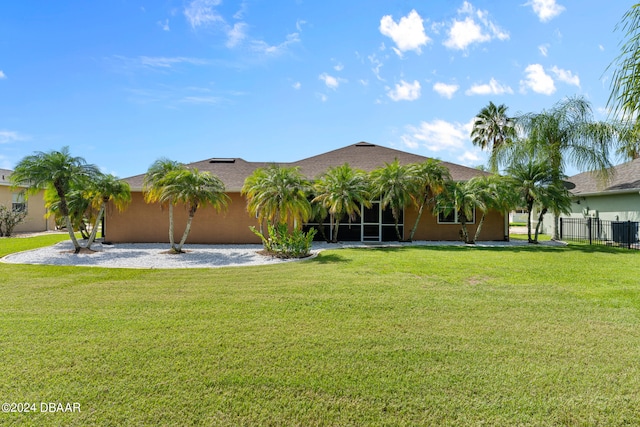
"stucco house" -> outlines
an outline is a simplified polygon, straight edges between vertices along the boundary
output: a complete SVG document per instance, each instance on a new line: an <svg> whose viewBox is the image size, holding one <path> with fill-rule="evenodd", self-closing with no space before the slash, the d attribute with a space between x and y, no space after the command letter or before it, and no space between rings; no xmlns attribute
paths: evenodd
<svg viewBox="0 0 640 427"><path fill-rule="evenodd" d="M186 165L204 171L208 171L222 180L231 200L225 213L218 213L211 208L198 209L187 243L260 243L259 239L248 227L258 225L256 218L247 213L245 198L240 193L245 180L255 169L267 166L275 162L249 162L240 158L211 158ZM124 179L131 185L132 201L126 211L120 212L112 206L107 209L105 225L106 240L113 242L168 242L168 212L157 204L147 204L144 200L142 190L144 174ZM277 163L283 166L296 167L309 179L316 179L329 168L347 163L354 168L370 171L398 159L401 164L420 163L426 161L425 157L365 142L355 144L290 163ZM389 241L397 239L390 212L381 209L380 203L374 201L371 208L364 209L362 217L340 225L339 237L340 241ZM434 215L430 212L424 212L413 240L459 240L460 225L454 215L446 218L442 215ZM508 240L508 219L505 212L490 212L485 219L480 240ZM454 180L464 181L486 172L443 161ZM407 238L417 216L416 210L410 207L405 210L401 223L401 231ZM176 239L179 239L187 219L186 209L177 206L174 211ZM469 226L470 232L475 232L476 218Z"/></svg>
<svg viewBox="0 0 640 427"><path fill-rule="evenodd" d="M45 217L46 212L45 203L43 198L44 192L42 191L25 199L23 188L13 189L9 177L13 171L5 169L0 169L0 204L14 210L27 210L27 215L24 221L15 227L14 232L38 232L52 230L56 227L53 218L47 219Z"/></svg>

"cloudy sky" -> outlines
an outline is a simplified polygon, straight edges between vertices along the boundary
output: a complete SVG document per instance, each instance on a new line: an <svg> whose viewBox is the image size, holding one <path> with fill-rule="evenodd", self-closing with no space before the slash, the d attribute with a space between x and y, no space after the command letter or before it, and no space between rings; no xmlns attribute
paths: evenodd
<svg viewBox="0 0 640 427"><path fill-rule="evenodd" d="M548 109L567 96L583 95L591 102L597 119L605 119L610 73L606 68L617 55L622 34L614 28L634 1L558 0L487 0L465 1L435 0L323 0L163 0L71 1L49 2L27 0L4 3L0 15L0 168L11 168L25 155L69 146L73 154L123 178L144 172L156 158L165 157L187 163L214 157L241 157L251 161L292 161L364 141L470 166L485 164L487 155L471 145L469 137L471 122L478 111L490 102L508 105L511 115Z"/></svg>

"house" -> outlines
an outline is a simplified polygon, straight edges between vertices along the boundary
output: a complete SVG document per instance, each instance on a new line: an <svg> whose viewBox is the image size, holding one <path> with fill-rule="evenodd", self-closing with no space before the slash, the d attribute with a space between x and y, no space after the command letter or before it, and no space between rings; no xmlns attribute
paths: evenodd
<svg viewBox="0 0 640 427"><path fill-rule="evenodd" d="M0 169L0 205L3 205L13 210L27 210L27 215L24 221L15 227L14 232L38 232L52 230L56 227L53 218L49 219L44 218L47 212L43 196L44 190L25 199L24 188L13 189L9 177L13 171L5 169Z"/></svg>
<svg viewBox="0 0 640 427"><path fill-rule="evenodd" d="M603 182L596 173L586 172L575 175L566 180L572 199L571 214L562 214L560 218L597 218L603 221L631 221L636 222L640 221L640 158L615 166L612 170L612 175L609 181ZM545 233L551 234L553 230L553 218L548 214L544 220L544 229Z"/></svg>
<svg viewBox="0 0 640 427"><path fill-rule="evenodd" d="M259 239L248 227L258 225L257 219L247 213L245 198L240 193L244 181L255 169L273 164L272 162L249 162L240 158L211 158L186 165L204 171L208 171L222 180L231 200L225 213L218 213L210 207L198 209L187 243L260 243ZM107 209L105 225L106 240L113 242L168 242L168 212L157 204L146 204L142 192L143 174L124 179L130 184L132 192L132 202L125 211L119 212L112 206ZM299 167L301 172L310 179L315 179L332 167L348 164L354 168L370 171L398 159L401 164L420 163L426 161L425 157L365 142L361 142L294 162L278 164L288 167ZM339 239L343 241L375 241L397 240L393 219L389 211L381 209L379 202L373 202L372 207L364 209L362 217L340 225ZM430 212L424 212L413 240L459 240L460 225L454 215L446 218L442 215L435 216ZM508 238L508 219L504 212L490 212L485 219L481 236L481 240L504 240ZM450 172L453 179L462 181L487 173L452 163L443 162ZM413 207L407 207L400 223L403 236L408 237L418 213ZM174 210L176 241L180 237L187 218L187 211L178 205ZM475 218L469 226L470 232L475 232L476 222Z"/></svg>

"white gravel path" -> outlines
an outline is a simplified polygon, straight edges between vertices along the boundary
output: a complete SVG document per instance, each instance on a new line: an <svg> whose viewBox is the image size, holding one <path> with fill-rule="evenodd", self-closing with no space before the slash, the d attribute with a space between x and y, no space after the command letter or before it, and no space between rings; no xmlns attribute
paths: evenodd
<svg viewBox="0 0 640 427"><path fill-rule="evenodd" d="M97 252L72 254L73 244L69 241L64 241L52 246L11 254L0 259L3 263L102 267L119 268L166 269L187 268L208 268L273 264L296 261L294 260L285 260L259 254L263 245L184 245L185 254L168 254L169 244L124 244L104 245L97 243L91 247ZM380 245L351 242L332 244L317 242L313 244L312 257L324 249L331 249L361 247L426 245L433 246L438 245L463 246L463 242L432 242L418 241L397 243L391 242ZM519 241L509 242L480 242L473 246L484 247L527 246L527 242ZM542 242L543 245L563 245L563 242Z"/></svg>

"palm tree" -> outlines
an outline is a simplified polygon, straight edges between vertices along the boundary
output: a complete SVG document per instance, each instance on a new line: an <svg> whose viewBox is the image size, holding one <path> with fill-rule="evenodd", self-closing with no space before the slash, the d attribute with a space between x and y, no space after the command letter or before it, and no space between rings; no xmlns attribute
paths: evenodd
<svg viewBox="0 0 640 427"><path fill-rule="evenodd" d="M357 215L361 215L361 211L360 206L363 205L367 207L371 207L369 184L367 176L365 172L351 168L346 162L344 165L330 168L318 179L314 186L315 198L311 201L325 207L328 211L330 216L333 229L332 238L333 243L338 243L338 234L340 222L346 214L350 221L355 219Z"/></svg>
<svg viewBox="0 0 640 427"><path fill-rule="evenodd" d="M475 234L473 238L474 242L478 240L483 226L484 221L489 210L494 210L503 212L507 212L516 206L517 202L506 179L498 175L492 175L490 176L478 176L473 178L468 181L467 186L471 187L471 193L475 194L480 202L477 207L481 210L482 214L478 222Z"/></svg>
<svg viewBox="0 0 640 427"><path fill-rule="evenodd" d="M399 241L403 240L399 230L399 219L403 212L405 207L412 203L413 197L418 191L418 181L414 174L416 170L408 165L401 165L397 158L391 163L386 163L383 167L373 170L370 175L371 179L372 192L373 198L380 198L382 210L390 206L394 222L397 237Z"/></svg>
<svg viewBox="0 0 640 427"><path fill-rule="evenodd" d="M633 128L640 128L637 120L640 109L640 63L637 59L640 55L640 4L635 4L626 12L615 29L623 32L626 39L620 46L620 53L608 67L607 70L613 68L613 73L610 82L611 93L607 103L613 116L620 117Z"/></svg>
<svg viewBox="0 0 640 427"><path fill-rule="evenodd" d="M153 163L148 169L144 177L143 184L143 189L145 202L150 203L155 203L160 201L163 188L165 184L164 181L170 172L178 170L184 170L185 166L181 163L165 158L160 158ZM175 248L174 235L174 222L173 207L175 203L171 199L164 202L168 205L169 215L169 241L171 248Z"/></svg>
<svg viewBox="0 0 640 427"><path fill-rule="evenodd" d="M411 197L414 205L418 211L417 217L413 227L410 232L409 241L412 241L422 215L425 205L433 204L436 196L444 190L445 182L451 179L449 171L439 160L429 159L422 163L412 165L413 170L411 174L415 182Z"/></svg>
<svg viewBox="0 0 640 427"><path fill-rule="evenodd" d="M516 136L515 119L507 116L507 106L503 104L496 106L493 102L489 102L488 106L482 108L476 117L473 126L471 134L472 143L484 150L491 150L489 161L491 171L495 173L498 171L498 162L497 157L499 152L504 145L510 143Z"/></svg>
<svg viewBox="0 0 640 427"><path fill-rule="evenodd" d="M189 234L194 216L200 206L210 205L219 212L226 207L229 199L222 181L208 172L201 172L197 169L180 168L170 172L161 180L162 188L158 197L160 202L172 204L183 203L186 207L188 211L188 218L182 238L177 246L172 246L172 250L176 253L183 253L182 248Z"/></svg>
<svg viewBox="0 0 640 427"><path fill-rule="evenodd" d="M533 155L539 158L546 158L551 168L552 179L556 185L560 185L567 165L572 165L581 170L598 171L605 180L611 165L609 158L609 147L616 138L615 126L602 122L594 122L590 103L581 97L565 98L556 104L552 109L538 113L532 113L521 116L518 120L528 137L524 142L521 152L525 157ZM557 209L552 209L554 216L554 228L553 239L558 239L558 217L560 213Z"/></svg>
<svg viewBox="0 0 640 427"><path fill-rule="evenodd" d="M444 213L445 217L455 213L461 226L461 233L463 241L468 244L473 244L476 242L471 237L467 228L467 223L473 221L475 209L488 210L485 202L485 198L480 195L478 186L472 181L451 181L446 182L444 191L437 196L436 201L436 210L434 210L434 214Z"/></svg>
<svg viewBox="0 0 640 427"><path fill-rule="evenodd" d="M528 212L527 227L529 243L537 243L540 225L543 217L549 208L556 209L561 212L569 212L571 203L568 192L562 183L558 183L554 178L554 173L547 159L530 159L515 161L506 169L508 185L512 188L512 193L518 196L519 205L526 207ZM539 214L534 237L532 237L532 216L534 208L538 210Z"/></svg>
<svg viewBox="0 0 640 427"><path fill-rule="evenodd" d="M130 187L128 183L119 179L115 176L110 174L100 174L90 182L88 190L86 192L93 206L99 210L95 220L91 233L85 246L89 250L96 237L98 226L103 217L107 204L111 201L118 210L122 211L131 201L131 194Z"/></svg>
<svg viewBox="0 0 640 427"><path fill-rule="evenodd" d="M258 168L245 180L241 193L247 197L247 209L250 214L257 216L262 230L262 224L265 219L272 225L291 222L295 227L299 227L311 217L312 211L311 204L307 197L310 187L310 183L300 172L298 167L283 167L276 165L271 165L265 168Z"/></svg>
<svg viewBox="0 0 640 427"><path fill-rule="evenodd" d="M76 238L69 214L67 203L67 195L72 190L74 182L94 176L99 172L97 167L86 163L83 158L70 156L69 147L63 147L60 151L38 152L22 159L16 166L10 178L14 186L23 186L27 188L27 195L34 194L47 187L53 187L59 199L59 209L68 231L76 253L80 253L81 247Z"/></svg>

